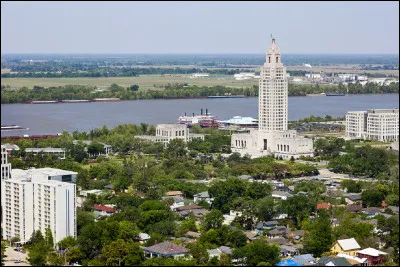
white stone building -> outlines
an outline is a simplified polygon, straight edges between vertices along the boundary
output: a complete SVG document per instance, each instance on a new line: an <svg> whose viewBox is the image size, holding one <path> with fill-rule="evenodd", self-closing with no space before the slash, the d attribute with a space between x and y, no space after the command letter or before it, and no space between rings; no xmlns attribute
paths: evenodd
<svg viewBox="0 0 400 267"><path fill-rule="evenodd" d="M6 147L7 146L1 145L1 180L10 179L11 177L11 165L12 164L8 163L8 153Z"/></svg>
<svg viewBox="0 0 400 267"><path fill-rule="evenodd" d="M249 134L233 134L231 141L232 152L238 152L243 155L248 154L253 157L258 157L272 155L286 159L293 157L296 159L301 155L308 156L313 156L313 140L302 137L298 137L295 130L288 130L288 82L286 73L286 69L281 62L280 50L275 43L275 39L272 39L272 44L267 52L266 62L261 69L259 88L259 129L250 130Z"/></svg>
<svg viewBox="0 0 400 267"><path fill-rule="evenodd" d="M42 234L45 234L45 230L48 226L52 231L54 242L58 242L67 236L77 237L76 226L76 208L75 203L76 185L72 183L67 183L54 180L48 180L43 177L35 176L31 178L27 177L23 179L10 179L2 181L1 187L3 218L2 217L3 231L3 237L8 240L18 235L23 243L27 242L30 238L34 230L41 230Z"/></svg>
<svg viewBox="0 0 400 267"><path fill-rule="evenodd" d="M366 111L349 111L346 115L346 136L350 138L354 138L374 140L386 142L391 142L395 141L399 139L399 109L371 109Z"/></svg>
<svg viewBox="0 0 400 267"><path fill-rule="evenodd" d="M51 229L53 235L54 243L58 242L67 236L77 237L76 214L76 186L73 182L77 173L48 168L24 171L17 169L12 171L12 178L1 180L2 232L3 238L9 240L14 237L19 236L22 243L26 243L30 238L34 230L40 230L44 236L47 226Z"/></svg>
<svg viewBox="0 0 400 267"><path fill-rule="evenodd" d="M162 142L166 148L170 140L175 139L183 139L186 143L194 138L199 138L203 140L204 140L204 135L202 134L195 134L189 133L189 128L184 124L158 124L156 127L156 136L143 135L141 136L135 136L135 138L138 138L148 140L155 142Z"/></svg>
<svg viewBox="0 0 400 267"><path fill-rule="evenodd" d="M40 153L48 154L57 156L61 159L65 159L66 158L65 156L66 152L65 149L61 148L53 148L50 147L46 148L25 148L25 152L28 153L34 153L32 154L37 155Z"/></svg>

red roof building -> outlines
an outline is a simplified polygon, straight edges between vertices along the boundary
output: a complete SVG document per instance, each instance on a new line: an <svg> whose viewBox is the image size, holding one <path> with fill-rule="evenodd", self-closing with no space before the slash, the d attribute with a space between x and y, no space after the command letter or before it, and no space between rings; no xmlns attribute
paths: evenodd
<svg viewBox="0 0 400 267"><path fill-rule="evenodd" d="M328 209L333 205L329 203L320 203L316 205L316 208L317 210L322 209Z"/></svg>
<svg viewBox="0 0 400 267"><path fill-rule="evenodd" d="M95 204L93 207L94 210L107 213L115 213L116 211L116 209L112 207L102 205L98 204Z"/></svg>

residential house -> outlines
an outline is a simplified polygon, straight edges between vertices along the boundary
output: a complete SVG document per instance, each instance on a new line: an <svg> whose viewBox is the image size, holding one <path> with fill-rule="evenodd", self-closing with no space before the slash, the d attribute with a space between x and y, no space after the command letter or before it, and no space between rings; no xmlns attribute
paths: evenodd
<svg viewBox="0 0 400 267"><path fill-rule="evenodd" d="M318 210L323 209L328 209L333 205L329 203L318 203L316 206L317 211Z"/></svg>
<svg viewBox="0 0 400 267"><path fill-rule="evenodd" d="M281 257L285 257L299 255L299 249L295 247L286 245L280 245L281 255Z"/></svg>
<svg viewBox="0 0 400 267"><path fill-rule="evenodd" d="M199 201L203 200L211 205L212 204L213 198L211 198L208 192L209 191L204 191L206 192L203 192L193 195L193 202L196 203Z"/></svg>
<svg viewBox="0 0 400 267"><path fill-rule="evenodd" d="M374 217L380 213L382 211L378 208L374 207L369 207L367 208L363 208L362 211L366 216L367 218L371 218Z"/></svg>
<svg viewBox="0 0 400 267"><path fill-rule="evenodd" d="M353 204L349 204L348 206L347 204L347 209L351 212L357 213L361 211L362 209L362 205Z"/></svg>
<svg viewBox="0 0 400 267"><path fill-rule="evenodd" d="M116 209L111 205L105 205L95 204L93 207L94 210L96 215L101 216L109 216L115 213L116 213Z"/></svg>
<svg viewBox="0 0 400 267"><path fill-rule="evenodd" d="M270 230L276 228L277 225L278 227L278 222L276 221L269 221L265 222L258 222L255 227L255 231L260 235L262 235L265 229L266 230Z"/></svg>
<svg viewBox="0 0 400 267"><path fill-rule="evenodd" d="M164 241L166 242L159 243L149 247L140 247L143 249L146 258L161 257L169 257L174 258L181 257L187 255L189 255L189 250L182 246L173 243L168 241Z"/></svg>
<svg viewBox="0 0 400 267"><path fill-rule="evenodd" d="M367 248L356 252L357 257L362 258L364 258L368 260L368 264L371 266L373 266L378 265L382 263L386 260L385 257L388 253L374 249L375 248Z"/></svg>
<svg viewBox="0 0 400 267"><path fill-rule="evenodd" d="M232 253L232 251L230 247L224 246L217 247L219 248L208 250L207 248L207 251L209 255L209 259L214 258L212 257L217 257L219 261L221 254L225 253L223 254L231 255Z"/></svg>
<svg viewBox="0 0 400 267"><path fill-rule="evenodd" d="M259 235L258 236L257 232L253 231L244 231L244 233L250 242L255 240L258 239Z"/></svg>
<svg viewBox="0 0 400 267"><path fill-rule="evenodd" d="M297 255L293 256L293 259L298 260L302 260L300 261L306 262L311 264L315 264L316 263L316 259L311 255L313 254L300 254L302 255Z"/></svg>
<svg viewBox="0 0 400 267"><path fill-rule="evenodd" d="M395 214L399 214L399 207L393 206L388 206L387 208L392 210Z"/></svg>
<svg viewBox="0 0 400 267"><path fill-rule="evenodd" d="M316 266L352 266L346 259L346 258L334 256L323 256L317 261Z"/></svg>
<svg viewBox="0 0 400 267"><path fill-rule="evenodd" d="M349 204L355 204L357 202L361 202L361 194L350 194L345 197L345 200L348 205Z"/></svg>
<svg viewBox="0 0 400 267"><path fill-rule="evenodd" d="M288 187L284 186L276 186L275 189L275 191L286 192L290 192L290 189Z"/></svg>
<svg viewBox="0 0 400 267"><path fill-rule="evenodd" d="M138 238L139 243L142 244L143 244L148 241L151 237L151 236L146 233L139 233Z"/></svg>
<svg viewBox="0 0 400 267"><path fill-rule="evenodd" d="M277 191L273 191L271 195L272 198L278 198L282 200L286 200L291 197L293 196L293 195L287 192Z"/></svg>
<svg viewBox="0 0 400 267"><path fill-rule="evenodd" d="M356 251L360 250L361 248L360 246L354 238L351 238L347 239L337 240L333 246L332 247L330 251L337 254L339 253L341 254L345 254L349 255L354 256L356 255Z"/></svg>
<svg viewBox="0 0 400 267"><path fill-rule="evenodd" d="M175 211L178 207L182 207L185 206L184 200L183 197L175 196L171 196L173 197L165 197L161 198L164 200L168 199L172 199L173 203L170 205L170 209L173 211Z"/></svg>
<svg viewBox="0 0 400 267"><path fill-rule="evenodd" d="M279 245L285 245L289 244L289 240L285 238L281 237L281 238L268 239L265 241L268 241L266 242L270 244L275 243Z"/></svg>
<svg viewBox="0 0 400 267"><path fill-rule="evenodd" d="M268 231L267 236L269 238L275 238L284 237L286 234L286 229L283 231L277 229L273 229L273 230Z"/></svg>
<svg viewBox="0 0 400 267"><path fill-rule="evenodd" d="M368 266L368 260L365 258L360 258L356 256L352 256L345 254L340 254L340 253L336 256L338 257L342 257L346 259L352 266Z"/></svg>
<svg viewBox="0 0 400 267"><path fill-rule="evenodd" d="M185 235L186 237L195 239L200 238L201 234L196 232L190 231L188 231Z"/></svg>
<svg viewBox="0 0 400 267"><path fill-rule="evenodd" d="M225 214L223 215L224 219L223 224L225 225L229 225L234 221L236 217L238 217L242 216L242 212L238 211L230 210L230 213L229 214Z"/></svg>
<svg viewBox="0 0 400 267"><path fill-rule="evenodd" d="M168 191L166 194L167 196L172 197L174 196L183 197L183 193L180 191Z"/></svg>
<svg viewBox="0 0 400 267"><path fill-rule="evenodd" d="M194 213L195 210L197 210L201 209L206 211L202 206L196 205L184 205L186 206L177 207L175 210L178 214L184 217L186 217L192 212Z"/></svg>
<svg viewBox="0 0 400 267"><path fill-rule="evenodd" d="M306 230L295 230L297 231L292 231L288 232L287 236L288 238L292 238L295 241L299 241L304 237L305 231Z"/></svg>

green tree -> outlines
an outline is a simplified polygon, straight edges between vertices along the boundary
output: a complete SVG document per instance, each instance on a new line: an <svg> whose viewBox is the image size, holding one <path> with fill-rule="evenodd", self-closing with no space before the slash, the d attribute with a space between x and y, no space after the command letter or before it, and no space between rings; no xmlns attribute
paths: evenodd
<svg viewBox="0 0 400 267"><path fill-rule="evenodd" d="M199 244L196 242L197 243L192 243L187 245L188 250L189 248L189 253L194 257L192 258L196 259L196 263L199 265L203 265L204 264L208 261L209 257L207 250L203 245Z"/></svg>
<svg viewBox="0 0 400 267"><path fill-rule="evenodd" d="M223 214L221 211L214 209L213 209L203 217L202 224L203 229L206 231L210 229L215 229L219 228L222 224L224 219Z"/></svg>
<svg viewBox="0 0 400 267"><path fill-rule="evenodd" d="M183 158L186 156L187 152L185 142L183 139L179 139L177 138L169 141L168 145L165 151L166 155L166 157L173 158Z"/></svg>
<svg viewBox="0 0 400 267"><path fill-rule="evenodd" d="M71 263L80 262L85 258L85 255L79 247L76 246L69 248L67 252L63 252L66 253L66 258L67 264Z"/></svg>
<svg viewBox="0 0 400 267"><path fill-rule="evenodd" d="M44 240L41 240L41 241L34 243L33 247L32 245L29 251L29 255L28 259L29 263L33 266L45 266L47 262L47 257L48 251L47 249L43 249L45 246Z"/></svg>
<svg viewBox="0 0 400 267"><path fill-rule="evenodd" d="M311 225L311 230L305 234L304 241L304 250L318 257L320 257L323 252L328 251L332 245L333 241L332 227L331 226L328 212L323 210L318 213L318 217L316 221Z"/></svg>
<svg viewBox="0 0 400 267"><path fill-rule="evenodd" d="M274 266L280 260L279 255L280 257L280 248L275 244L270 245L261 239L258 239L247 245L243 247L233 250L232 254L232 258L239 260L241 262L247 266L255 266L263 261L271 266Z"/></svg>
<svg viewBox="0 0 400 267"><path fill-rule="evenodd" d="M45 229L45 242L46 246L50 248L54 248L54 242L52 233L50 228L49 227Z"/></svg>
<svg viewBox="0 0 400 267"><path fill-rule="evenodd" d="M380 207L381 205L382 200L386 199L385 198L385 196L383 192L376 190L364 190L361 195L362 203L364 207Z"/></svg>

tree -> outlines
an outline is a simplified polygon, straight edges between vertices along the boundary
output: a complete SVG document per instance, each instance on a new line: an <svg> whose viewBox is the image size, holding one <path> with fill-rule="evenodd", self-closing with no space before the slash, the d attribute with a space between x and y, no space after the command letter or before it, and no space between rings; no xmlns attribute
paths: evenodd
<svg viewBox="0 0 400 267"><path fill-rule="evenodd" d="M255 182L253 183L249 183L247 189L246 194L253 199L260 199L270 195L271 194L272 188L270 184L266 183L259 183Z"/></svg>
<svg viewBox="0 0 400 267"><path fill-rule="evenodd" d="M202 224L204 230L206 231L210 229L215 229L219 228L222 224L224 219L222 212L218 210L214 209L213 209L203 217Z"/></svg>
<svg viewBox="0 0 400 267"><path fill-rule="evenodd" d="M139 85L133 84L135 85L130 85L132 86L128 87L128 90L134 91L138 91L139 89Z"/></svg>
<svg viewBox="0 0 400 267"><path fill-rule="evenodd" d="M199 265L203 265L204 264L208 261L209 257L207 250L203 245L199 244L196 242L197 243L192 243L187 245L188 250L189 248L189 253L196 259L196 263Z"/></svg>
<svg viewBox="0 0 400 267"><path fill-rule="evenodd" d="M28 242L29 244L29 245L33 246L45 240L44 239L44 238L40 230L37 230L33 232L31 237Z"/></svg>
<svg viewBox="0 0 400 267"><path fill-rule="evenodd" d="M126 241L119 239L114 241L109 244L104 246L102 250L102 258L107 266L128 266L137 265L141 263L144 259L144 254L138 243L134 243L133 241L124 242Z"/></svg>
<svg viewBox="0 0 400 267"><path fill-rule="evenodd" d="M75 246L70 248L69 248L67 252L65 252L66 254L66 258L67 264L77 262L81 262L85 257L85 255L79 247Z"/></svg>
<svg viewBox="0 0 400 267"><path fill-rule="evenodd" d="M185 157L187 153L185 142L183 139L179 139L177 138L169 141L168 145L165 151L166 155L166 157L174 158L178 158Z"/></svg>
<svg viewBox="0 0 400 267"><path fill-rule="evenodd" d="M54 242L52 233L50 228L48 226L45 230L45 242L46 246L50 248L54 248Z"/></svg>
<svg viewBox="0 0 400 267"><path fill-rule="evenodd" d="M276 213L274 207L274 200L271 198L266 198L268 197L260 199L256 202L256 203L254 211L254 215L256 216L259 221L268 221L272 219L275 215Z"/></svg>
<svg viewBox="0 0 400 267"><path fill-rule="evenodd" d="M261 239L258 239L242 248L234 249L232 253L232 258L236 259L248 266L255 266L263 261L271 266L274 266L280 260L279 255L280 257L280 248L275 244L270 245Z"/></svg>
<svg viewBox="0 0 400 267"><path fill-rule="evenodd" d="M361 195L362 203L364 207L372 207L370 206L376 207L380 207L381 205L382 200L386 199L385 198L385 196L383 192L375 190L364 190Z"/></svg>
<svg viewBox="0 0 400 267"><path fill-rule="evenodd" d="M314 255L320 257L323 252L328 251L332 245L333 239L332 229L330 221L328 212L324 210L319 211L317 220L311 225L311 230L305 234L304 241L304 247L305 251Z"/></svg>
<svg viewBox="0 0 400 267"><path fill-rule="evenodd" d="M41 240L33 245L30 249L29 251L29 255L28 259L29 263L33 266L45 266L47 262L47 255L48 251L45 249L42 248L46 246L45 245L44 240Z"/></svg>
<svg viewBox="0 0 400 267"><path fill-rule="evenodd" d="M96 155L100 154L102 153L104 149L104 145L101 144L101 143L94 141L89 145L88 145L87 149L89 154Z"/></svg>

